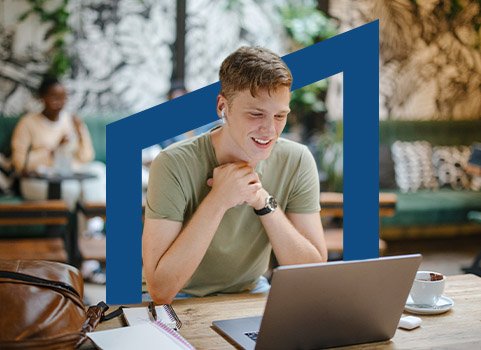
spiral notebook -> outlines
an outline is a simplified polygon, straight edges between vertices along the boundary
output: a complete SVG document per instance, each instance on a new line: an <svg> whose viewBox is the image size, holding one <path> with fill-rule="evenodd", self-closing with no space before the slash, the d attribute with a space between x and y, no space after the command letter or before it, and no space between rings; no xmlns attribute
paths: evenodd
<svg viewBox="0 0 481 350"><path fill-rule="evenodd" d="M87 333L87 336L101 349L108 350L112 349L117 350L143 349L195 350L195 348L177 332L160 321L155 322L146 322L133 326L125 327L103 331Z"/></svg>
<svg viewBox="0 0 481 350"><path fill-rule="evenodd" d="M128 325L131 326L139 325L140 324L153 321L152 317L149 312L147 307L143 307L123 308L124 317ZM182 324L172 307L169 305L159 305L155 307L157 315L157 320L163 323L173 329L181 329Z"/></svg>

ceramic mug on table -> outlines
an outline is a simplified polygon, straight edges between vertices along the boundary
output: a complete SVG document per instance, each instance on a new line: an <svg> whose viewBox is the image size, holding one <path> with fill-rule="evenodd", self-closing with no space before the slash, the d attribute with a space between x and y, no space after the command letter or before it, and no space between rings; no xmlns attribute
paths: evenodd
<svg viewBox="0 0 481 350"><path fill-rule="evenodd" d="M410 296L415 304L430 306L430 307L435 306L442 294L444 290L445 284L445 276L440 273L435 272L431 271L418 271L417 273L410 292Z"/></svg>

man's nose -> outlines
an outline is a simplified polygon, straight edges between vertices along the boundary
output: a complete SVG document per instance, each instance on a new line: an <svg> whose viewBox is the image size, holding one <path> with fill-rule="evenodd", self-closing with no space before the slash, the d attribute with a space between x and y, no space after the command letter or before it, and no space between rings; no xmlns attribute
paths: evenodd
<svg viewBox="0 0 481 350"><path fill-rule="evenodd" d="M270 117L263 118L262 124L260 128L262 130L260 131L266 132L270 134L274 134L275 133L275 129L274 116L268 116Z"/></svg>
<svg viewBox="0 0 481 350"><path fill-rule="evenodd" d="M63 106L64 102L64 101L60 99L56 99L51 101L51 106L54 108L59 108Z"/></svg>

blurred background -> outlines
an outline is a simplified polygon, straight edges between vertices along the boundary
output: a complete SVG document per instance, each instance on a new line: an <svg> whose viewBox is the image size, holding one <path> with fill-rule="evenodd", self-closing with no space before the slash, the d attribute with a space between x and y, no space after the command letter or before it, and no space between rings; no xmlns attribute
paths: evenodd
<svg viewBox="0 0 481 350"><path fill-rule="evenodd" d="M462 268L471 265L481 248L481 226L478 214L481 210L481 179L467 169L473 146L481 140L481 2L464 0L361 0L357 1L299 0L117 0L113 1L99 0L72 1L62 0L0 0L0 150L7 165L10 154L10 137L16 120L24 113L42 108L34 92L46 72L59 76L67 88L69 97L66 109L79 114L90 129L98 160L105 161L105 124L174 98L173 90L192 91L218 80L218 66L228 54L244 44L265 46L282 56L376 19L380 19L380 90L379 103L380 135L380 191L395 194L393 210L381 218L381 254L420 252L425 254L424 267L448 274L463 273ZM284 136L308 145L317 160L322 191L342 193L343 160L342 155L342 73L293 92L289 119ZM328 214L329 203L326 199L324 225L342 234L342 213ZM146 179L149 163L160 149L175 139L161 144L144 157ZM204 128L178 137L190 137L208 129ZM332 252L342 256L342 247ZM158 116L170 122L172 116ZM360 109L358 118L366 118ZM0 225L0 234L7 231Z"/></svg>

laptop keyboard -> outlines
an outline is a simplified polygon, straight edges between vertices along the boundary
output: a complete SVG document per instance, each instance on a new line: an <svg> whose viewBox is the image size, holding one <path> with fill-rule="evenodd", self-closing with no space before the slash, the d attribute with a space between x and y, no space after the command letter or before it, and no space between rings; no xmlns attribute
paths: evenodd
<svg viewBox="0 0 481 350"><path fill-rule="evenodd" d="M244 333L245 335L255 342L257 341L258 334L259 332L257 331L255 332L248 332Z"/></svg>

